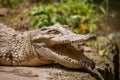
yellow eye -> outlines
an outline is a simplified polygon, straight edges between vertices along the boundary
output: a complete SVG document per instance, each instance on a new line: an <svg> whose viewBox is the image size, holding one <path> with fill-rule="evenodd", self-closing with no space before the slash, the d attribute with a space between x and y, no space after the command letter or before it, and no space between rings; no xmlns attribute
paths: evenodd
<svg viewBox="0 0 120 80"><path fill-rule="evenodd" d="M50 30L49 29L48 34L59 34L60 32L56 30Z"/></svg>

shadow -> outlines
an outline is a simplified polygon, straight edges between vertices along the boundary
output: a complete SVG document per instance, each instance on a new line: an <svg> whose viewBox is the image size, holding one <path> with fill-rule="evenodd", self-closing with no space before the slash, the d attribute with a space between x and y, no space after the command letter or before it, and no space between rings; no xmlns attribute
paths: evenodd
<svg viewBox="0 0 120 80"><path fill-rule="evenodd" d="M100 76L96 73L86 68L81 69L79 70L85 73L88 73L97 80L102 80Z"/></svg>
<svg viewBox="0 0 120 80"><path fill-rule="evenodd" d="M57 64L52 64L40 66L35 67L38 68L54 68L63 70L69 72L75 72L88 73L89 74L97 80L102 80L102 78L96 73L86 68L77 69L73 69L67 68L56 63Z"/></svg>
<svg viewBox="0 0 120 80"><path fill-rule="evenodd" d="M116 50L114 51L117 51L113 53L115 53L113 60L114 66L115 80L119 80L119 73L120 69L119 71L120 59L120 52L118 48L118 45L116 43Z"/></svg>
<svg viewBox="0 0 120 80"><path fill-rule="evenodd" d="M101 74L104 79L105 80L115 80L114 77L114 75L111 68L105 68L105 70L98 69L97 71Z"/></svg>

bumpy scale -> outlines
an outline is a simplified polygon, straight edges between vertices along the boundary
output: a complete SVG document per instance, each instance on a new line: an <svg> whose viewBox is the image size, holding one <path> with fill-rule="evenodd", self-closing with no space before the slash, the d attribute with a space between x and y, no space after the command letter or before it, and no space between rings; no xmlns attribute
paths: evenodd
<svg viewBox="0 0 120 80"><path fill-rule="evenodd" d="M0 65L4 65L21 66L35 66L48 64L53 63L58 63L66 67L76 69L83 67L87 65L88 66L94 67L95 65L95 63L84 55L82 50L78 50L72 46L72 43L77 44L81 44L92 39L96 39L96 37L94 35L88 34L87 35L77 34L71 31L67 25L64 25L56 24L52 26L48 27L43 27L43 28L30 31L23 32L19 32L12 29L2 24L0 24Z"/></svg>

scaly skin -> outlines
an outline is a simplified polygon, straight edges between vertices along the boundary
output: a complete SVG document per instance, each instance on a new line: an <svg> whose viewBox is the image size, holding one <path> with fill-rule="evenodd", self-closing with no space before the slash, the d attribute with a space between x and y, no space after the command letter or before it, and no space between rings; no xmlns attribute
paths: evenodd
<svg viewBox="0 0 120 80"><path fill-rule="evenodd" d="M35 66L48 64L53 63L58 63L66 67L76 69L83 67L87 65L88 66L94 67L95 65L95 63L91 60L86 57L83 53L84 52L76 49L71 45L72 43L77 44L82 44L89 40L97 38L95 36L90 34L86 35L80 35L75 33L71 31L67 25L63 25L57 24L53 26L47 27L43 27L43 28L30 31L22 32L18 32L2 24L0 26L0 65L4 65L19 66Z"/></svg>

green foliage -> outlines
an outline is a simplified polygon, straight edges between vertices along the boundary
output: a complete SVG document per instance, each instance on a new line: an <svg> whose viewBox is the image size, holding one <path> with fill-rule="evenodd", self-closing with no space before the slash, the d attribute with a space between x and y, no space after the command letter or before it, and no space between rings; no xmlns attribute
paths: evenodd
<svg viewBox="0 0 120 80"><path fill-rule="evenodd" d="M61 0L63 1L59 3L55 2L51 4L49 3L50 4L45 4L39 3L38 6L33 7L30 14L31 20L34 28L39 28L39 27L52 25L56 23L66 24L70 26L75 32L80 33L84 33L89 32L94 33L97 29L96 22L100 20L101 14L100 12L99 14L99 8L97 8L97 7L92 1L88 0Z"/></svg>
<svg viewBox="0 0 120 80"><path fill-rule="evenodd" d="M107 49L104 49L102 55L102 56L107 57L108 57L109 53Z"/></svg>

